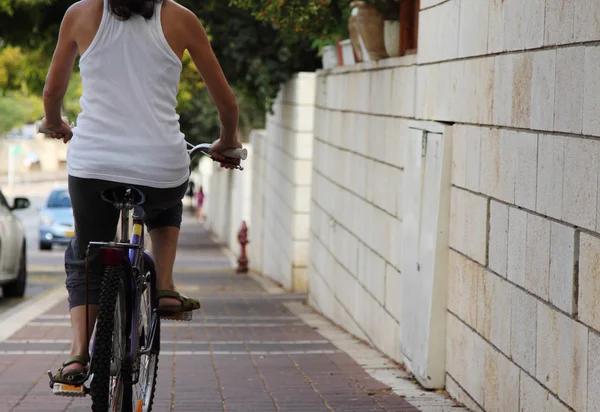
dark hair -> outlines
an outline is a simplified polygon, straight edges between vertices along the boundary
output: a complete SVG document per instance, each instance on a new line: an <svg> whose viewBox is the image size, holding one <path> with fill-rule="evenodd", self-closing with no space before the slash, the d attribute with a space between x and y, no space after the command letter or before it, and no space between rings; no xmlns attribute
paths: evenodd
<svg viewBox="0 0 600 412"><path fill-rule="evenodd" d="M109 0L109 9L112 14L122 20L128 20L133 15L140 15L146 19L152 18L156 4L161 2L163 0Z"/></svg>

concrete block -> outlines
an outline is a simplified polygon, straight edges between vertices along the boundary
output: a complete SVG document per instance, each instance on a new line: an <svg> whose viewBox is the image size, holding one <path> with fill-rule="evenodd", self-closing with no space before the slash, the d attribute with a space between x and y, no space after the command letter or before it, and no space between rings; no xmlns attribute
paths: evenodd
<svg viewBox="0 0 600 412"><path fill-rule="evenodd" d="M519 412L519 378L520 372L519 368L506 357L497 351L492 347L486 344L485 352L484 399L483 405L487 411Z"/></svg>
<svg viewBox="0 0 600 412"><path fill-rule="evenodd" d="M596 237L583 233L580 234L579 275L578 318L584 323L590 326L596 330L600 330L600 239Z"/></svg>
<svg viewBox="0 0 600 412"><path fill-rule="evenodd" d="M402 168L404 164L404 146L405 137L408 132L408 124L406 119L394 118L386 118L385 125L385 144L386 152L384 159L386 163Z"/></svg>
<svg viewBox="0 0 600 412"><path fill-rule="evenodd" d="M489 2L485 1L471 0L460 0L459 48L458 57L463 57L486 54L488 42L487 40L489 11Z"/></svg>
<svg viewBox="0 0 600 412"><path fill-rule="evenodd" d="M527 49L536 48L543 46L544 40L545 7L545 0L526 0L525 5L526 8L525 13L525 19L524 23L525 27L525 46ZM519 3L511 2L515 5Z"/></svg>
<svg viewBox="0 0 600 412"><path fill-rule="evenodd" d="M600 142L585 139L571 138L565 145L563 187L562 220L587 229L597 230L596 221L596 209L598 190L598 178L600 170Z"/></svg>
<svg viewBox="0 0 600 412"><path fill-rule="evenodd" d="M358 279L365 288L382 306L385 304L386 268L386 262L366 246L359 243L358 252Z"/></svg>
<svg viewBox="0 0 600 412"><path fill-rule="evenodd" d="M528 1L521 2L505 1L504 6L504 46L505 50L521 50L525 48L526 38L526 12L527 10L525 5Z"/></svg>
<svg viewBox="0 0 600 412"><path fill-rule="evenodd" d="M524 292L517 288L513 288L511 292L511 326L510 341L511 357L518 365L531 374L535 376L537 343L537 300L532 296Z"/></svg>
<svg viewBox="0 0 600 412"><path fill-rule="evenodd" d="M467 393L479 404L483 404L483 394L484 386L482 383L485 378L485 350L487 343L479 336L452 315L449 313L447 325L448 336L447 343L447 372L460 383Z"/></svg>
<svg viewBox="0 0 600 412"><path fill-rule="evenodd" d="M371 72L365 71L357 73L357 96L359 97L357 106L356 110L363 113L368 113L371 111L369 109L371 92L370 87L370 76Z"/></svg>
<svg viewBox="0 0 600 412"><path fill-rule="evenodd" d="M552 412L567 412L570 410L562 404L543 387L521 370L520 377L520 412L537 412L541 411Z"/></svg>
<svg viewBox="0 0 600 412"><path fill-rule="evenodd" d="M509 215L509 207L504 204L492 200L490 203L490 222L489 245L489 268L497 273L501 276L507 277L508 241Z"/></svg>
<svg viewBox="0 0 600 412"><path fill-rule="evenodd" d="M458 55L459 22L460 12L460 1L452 0L432 8L421 11L419 15L419 25L418 29L419 47L418 59L419 63L455 59Z"/></svg>
<svg viewBox="0 0 600 412"><path fill-rule="evenodd" d="M547 387L553 393L558 393L558 389L559 383L558 379L559 375L559 353L560 349L559 344L559 316L562 316L555 310L544 303L538 301L537 326L537 337L536 368L535 377Z"/></svg>
<svg viewBox="0 0 600 412"><path fill-rule="evenodd" d="M462 188L466 187L467 165L467 134L468 126L456 125L454 129L452 144L452 165L451 180L452 184Z"/></svg>
<svg viewBox="0 0 600 412"><path fill-rule="evenodd" d="M523 287L525 286L525 274L527 243L527 227L528 215L525 211L515 208L509 208L508 256L507 267L507 278L511 281Z"/></svg>
<svg viewBox="0 0 600 412"><path fill-rule="evenodd" d="M576 234L574 228L552 221L551 226L550 255L549 292L549 301L556 306L567 313L574 314L576 309L575 306L574 286L575 282L575 244Z"/></svg>
<svg viewBox="0 0 600 412"><path fill-rule="evenodd" d="M600 136L600 116L597 115L600 111L600 46L595 45L585 47L585 61L584 65L585 75L585 79L583 93L583 133L589 135Z"/></svg>
<svg viewBox="0 0 600 412"><path fill-rule="evenodd" d="M368 179L369 183L368 187L371 187L373 195L371 201L376 205L392 215L396 215L397 205L397 191L401 189L401 183L398 176L401 172L401 170L385 164L374 161L373 160L371 168L368 172L369 174Z"/></svg>
<svg viewBox="0 0 600 412"><path fill-rule="evenodd" d="M369 121L370 133L366 134L368 142L366 155L378 160L384 160L386 152L386 127L387 117L375 116L370 116ZM350 150L354 150L351 147Z"/></svg>
<svg viewBox="0 0 600 412"><path fill-rule="evenodd" d="M478 294L480 290L479 284L484 282L484 269L480 266L461 255L451 250L449 257L448 286L448 310L453 313L466 323L476 329L478 324L477 315L482 312L478 308Z"/></svg>
<svg viewBox="0 0 600 412"><path fill-rule="evenodd" d="M537 171L538 147L538 135L535 134L519 132L516 138L517 161L516 164L517 167L515 175L515 201L516 205L532 210L535 209L536 201Z"/></svg>
<svg viewBox="0 0 600 412"><path fill-rule="evenodd" d="M525 289L545 300L548 300L549 269L550 255L550 220L532 214L528 214L527 221L527 240L525 266Z"/></svg>
<svg viewBox="0 0 600 412"><path fill-rule="evenodd" d="M510 203L515 203L515 192L517 164L519 158L518 153L519 139L519 133L511 130L503 130L492 129L491 138L497 138L494 136L499 136L500 142L500 160L497 196L500 199Z"/></svg>
<svg viewBox="0 0 600 412"><path fill-rule="evenodd" d="M574 41L577 42L594 41L600 39L600 11L597 2L594 0L580 0L576 2L574 9Z"/></svg>
<svg viewBox="0 0 600 412"><path fill-rule="evenodd" d="M554 45L567 44L572 42L574 38L574 18L576 5L579 0L546 0L545 37L545 45Z"/></svg>
<svg viewBox="0 0 600 412"><path fill-rule="evenodd" d="M467 255L484 266L486 263L486 256L487 246L486 242L487 230L487 213L488 203L486 198L456 188L452 188L451 193L451 211L450 234L450 246Z"/></svg>
<svg viewBox="0 0 600 412"><path fill-rule="evenodd" d="M536 211L544 215L560 219L562 215L562 210L564 162L564 150L566 142L566 138L562 136L539 134L538 157L537 184Z"/></svg>
<svg viewBox="0 0 600 412"><path fill-rule="evenodd" d="M448 373L446 376L446 390L451 397L458 402L465 406L469 411L474 412L484 412L473 400L451 376Z"/></svg>
<svg viewBox="0 0 600 412"><path fill-rule="evenodd" d="M600 337L598 334L590 332L589 334L588 347L588 365L587 370L588 374L587 387L592 389L587 391L587 412L600 412L600 391L596 390L600 387L600 356L597 355L600 353Z"/></svg>
<svg viewBox="0 0 600 412"><path fill-rule="evenodd" d="M579 134L582 132L583 122L583 105L584 87L585 47L571 47L567 48L561 48L557 50L556 67L555 108L554 130Z"/></svg>
<svg viewBox="0 0 600 412"><path fill-rule="evenodd" d="M495 274L485 271L479 281L478 303L479 303L477 319L477 330L488 340L508 356L510 352L511 314L511 290L515 287Z"/></svg>
<svg viewBox="0 0 600 412"><path fill-rule="evenodd" d="M353 152L363 153L367 153L369 149L369 142L372 136L371 135L370 127L371 125L371 118L374 116L363 114L357 114L356 118L354 140L348 142L347 148Z"/></svg>
<svg viewBox="0 0 600 412"><path fill-rule="evenodd" d="M370 83L370 101L368 113L379 115L383 115L388 109L385 104L388 104L391 97L392 90L389 88L386 89L385 78L385 74L387 70L381 70L377 71L373 71L369 73Z"/></svg>
<svg viewBox="0 0 600 412"><path fill-rule="evenodd" d="M511 121L513 104L513 84L514 72L513 68L514 54L504 54L495 57L494 82L494 93L493 120L494 125L507 126L511 125ZM519 95L517 99L521 100ZM491 4L495 4L493 0Z"/></svg>
<svg viewBox="0 0 600 412"><path fill-rule="evenodd" d="M534 54L528 53L521 53L513 56L513 81L512 90L513 96L512 100L511 121L511 125L523 128L528 128L535 114L537 99L536 101L535 88L536 84L535 71L536 66Z"/></svg>
<svg viewBox="0 0 600 412"><path fill-rule="evenodd" d="M530 127L534 129L543 130L553 130L555 103L555 86L556 64L557 55L556 50L552 49L533 53L532 72L531 105L531 120Z"/></svg>
<svg viewBox="0 0 600 412"><path fill-rule="evenodd" d="M505 50L504 43L504 0L490 0L489 8L488 49L488 53L498 53Z"/></svg>
<svg viewBox="0 0 600 412"><path fill-rule="evenodd" d="M390 114L394 116L414 117L415 113L415 101L416 79L416 66L410 67L401 67L390 70L391 78L391 104L389 108Z"/></svg>
<svg viewBox="0 0 600 412"><path fill-rule="evenodd" d="M466 173L466 188L475 192L480 192L480 174L481 152L481 128L477 127L467 127L466 146L466 158L467 162Z"/></svg>
<svg viewBox="0 0 600 412"><path fill-rule="evenodd" d="M500 133L499 129L494 129L482 128L481 144L480 173L480 186L482 193L499 198L500 176ZM514 174L513 176L513 185L514 183Z"/></svg>
<svg viewBox="0 0 600 412"><path fill-rule="evenodd" d="M401 318L402 298L403 292L402 288L401 273L390 265L386 265L385 292L385 307L395 319L395 320L399 322Z"/></svg>
<svg viewBox="0 0 600 412"><path fill-rule="evenodd" d="M398 269L401 267L403 254L402 253L402 221L398 219L392 218L390 221L390 243L389 241L390 250L387 256L389 257L388 263L394 267Z"/></svg>
<svg viewBox="0 0 600 412"><path fill-rule="evenodd" d="M588 378L587 370L588 360L588 328L581 324L566 316L559 314L559 348L558 352L559 358L559 371L558 392L559 398L565 402L575 410L580 411L586 410L588 386L587 388Z"/></svg>

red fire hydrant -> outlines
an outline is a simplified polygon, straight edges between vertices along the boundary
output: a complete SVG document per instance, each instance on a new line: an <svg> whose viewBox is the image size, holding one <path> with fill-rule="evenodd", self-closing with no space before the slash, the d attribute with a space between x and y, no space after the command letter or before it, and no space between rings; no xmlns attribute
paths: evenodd
<svg viewBox="0 0 600 412"><path fill-rule="evenodd" d="M240 244L241 248L241 252L237 262L238 264L237 273L248 273L248 259L246 253L246 245L249 243L248 238L248 228L245 221L243 221L240 230L238 234L238 240Z"/></svg>

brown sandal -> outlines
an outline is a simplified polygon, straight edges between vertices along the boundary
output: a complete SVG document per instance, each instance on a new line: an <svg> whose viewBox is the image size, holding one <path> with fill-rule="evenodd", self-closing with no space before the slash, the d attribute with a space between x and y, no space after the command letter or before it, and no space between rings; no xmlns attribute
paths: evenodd
<svg viewBox="0 0 600 412"><path fill-rule="evenodd" d="M182 295L176 291L168 290L157 290L157 299L159 300L163 298L170 298L178 300L182 304L175 306L170 306L160 307L159 305L158 312L159 316L164 317L168 317L195 310L200 309L201 306L199 301L195 299Z"/></svg>

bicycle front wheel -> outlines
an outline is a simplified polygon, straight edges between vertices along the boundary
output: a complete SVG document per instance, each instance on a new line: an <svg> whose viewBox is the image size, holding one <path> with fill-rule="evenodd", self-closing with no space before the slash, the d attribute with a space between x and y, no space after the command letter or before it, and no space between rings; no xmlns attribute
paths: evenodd
<svg viewBox="0 0 600 412"><path fill-rule="evenodd" d="M92 356L92 367L93 377L91 385L92 403L92 411L97 412L121 412L126 411L123 405L130 402L126 397L125 385L130 385L130 379L123 364L128 348L127 339L127 322L126 293L122 275L123 267L108 266L105 270L102 286L96 330L94 349Z"/></svg>

